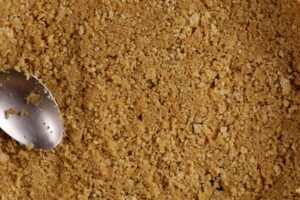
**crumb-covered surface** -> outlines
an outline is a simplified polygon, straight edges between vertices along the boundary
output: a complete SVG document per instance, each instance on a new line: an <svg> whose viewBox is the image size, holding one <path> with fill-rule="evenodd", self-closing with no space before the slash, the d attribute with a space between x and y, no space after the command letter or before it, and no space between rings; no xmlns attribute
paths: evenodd
<svg viewBox="0 0 300 200"><path fill-rule="evenodd" d="M52 151L27 150L4 134L0 134L0 199L187 199L300 199L300 109L300 9L298 0L270 0L252 1L240 0L164 1L156 0L142 1L138 0L34 1L0 0L0 67L15 66L28 71L41 78L53 93L61 108L65 124L65 135L61 144Z"/></svg>

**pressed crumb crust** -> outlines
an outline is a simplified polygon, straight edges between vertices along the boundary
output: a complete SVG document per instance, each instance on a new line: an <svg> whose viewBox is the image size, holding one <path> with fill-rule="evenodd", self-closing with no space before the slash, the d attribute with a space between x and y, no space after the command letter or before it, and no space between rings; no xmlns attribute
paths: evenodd
<svg viewBox="0 0 300 200"><path fill-rule="evenodd" d="M62 112L65 125L65 133L62 143L52 151L29 150L4 134L0 134L0 199L123 199L127 200L146 199L290 199L300 199L300 8L298 0L231 0L204 0L200 1L152 0L84 0L58 1L0 0L0 66L4 68L10 66L26 70L40 78L49 88L57 100Z"/></svg>

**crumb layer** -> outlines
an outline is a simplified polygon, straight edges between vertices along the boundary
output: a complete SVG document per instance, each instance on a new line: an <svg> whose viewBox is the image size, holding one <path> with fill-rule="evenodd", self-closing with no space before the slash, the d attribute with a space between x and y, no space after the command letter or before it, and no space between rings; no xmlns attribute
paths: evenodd
<svg viewBox="0 0 300 200"><path fill-rule="evenodd" d="M48 86L60 105L65 123L65 135L61 145L51 151L27 150L4 134L0 134L0 195L1 199L166 199L295 199L300 198L300 138L299 134L300 74L300 8L298 0L250 0L200 0L177 1L173 0L82 0L58 1L0 0L0 67L14 66L38 76Z"/></svg>

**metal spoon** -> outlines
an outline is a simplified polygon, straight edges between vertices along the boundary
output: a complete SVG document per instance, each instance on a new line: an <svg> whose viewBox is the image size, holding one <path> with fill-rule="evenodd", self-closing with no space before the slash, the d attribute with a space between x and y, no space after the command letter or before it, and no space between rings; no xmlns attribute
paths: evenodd
<svg viewBox="0 0 300 200"><path fill-rule="evenodd" d="M14 139L23 144L28 145L33 145L33 148L44 149L49 149L53 148L60 143L63 133L63 124L59 108L53 96L45 86L34 76L25 74L14 69L8 69L0 72L0 128ZM34 102L30 102L30 95L36 97Z"/></svg>

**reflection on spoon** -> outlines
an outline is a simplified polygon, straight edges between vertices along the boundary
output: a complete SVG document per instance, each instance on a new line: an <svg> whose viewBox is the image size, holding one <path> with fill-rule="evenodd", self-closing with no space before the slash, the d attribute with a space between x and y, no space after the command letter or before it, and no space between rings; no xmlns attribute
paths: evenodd
<svg viewBox="0 0 300 200"><path fill-rule="evenodd" d="M63 135L63 124L59 108L53 96L45 86L35 77L13 69L8 69L0 72L0 128L13 138L19 142L26 145L33 145L34 148L43 149L50 149L59 144Z"/></svg>

